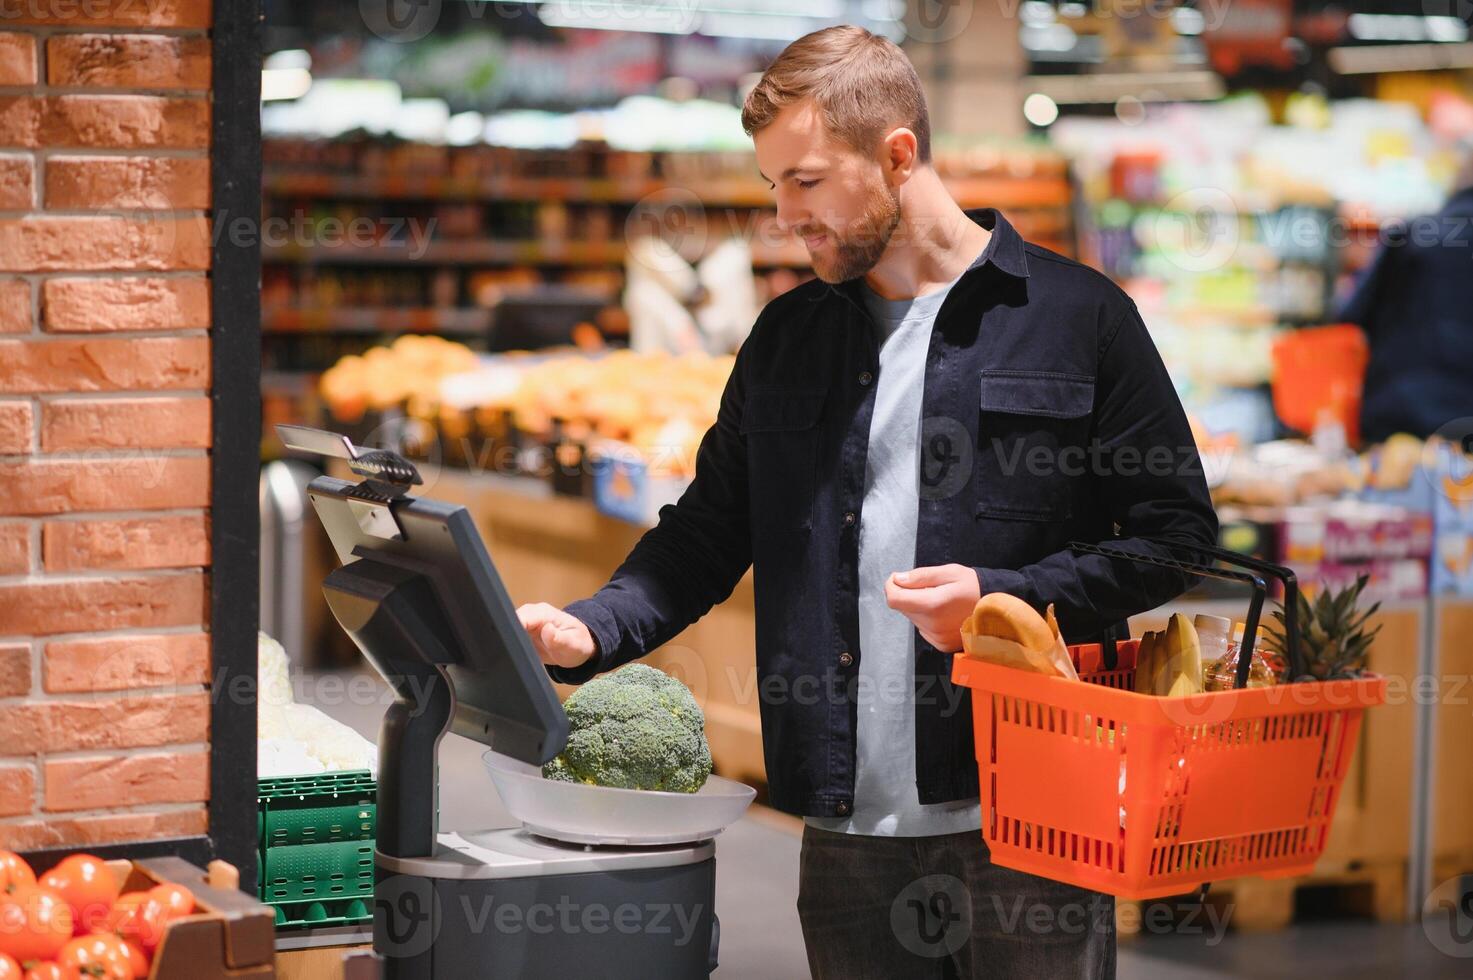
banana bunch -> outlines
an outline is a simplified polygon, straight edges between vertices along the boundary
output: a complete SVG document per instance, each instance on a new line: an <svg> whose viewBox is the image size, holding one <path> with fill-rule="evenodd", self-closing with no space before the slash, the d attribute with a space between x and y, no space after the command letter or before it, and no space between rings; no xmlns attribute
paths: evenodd
<svg viewBox="0 0 1473 980"><path fill-rule="evenodd" d="M1201 647L1196 629L1191 620L1179 612L1171 616L1166 631L1149 631L1142 637L1137 655L1134 690L1138 693L1176 697L1204 692Z"/></svg>

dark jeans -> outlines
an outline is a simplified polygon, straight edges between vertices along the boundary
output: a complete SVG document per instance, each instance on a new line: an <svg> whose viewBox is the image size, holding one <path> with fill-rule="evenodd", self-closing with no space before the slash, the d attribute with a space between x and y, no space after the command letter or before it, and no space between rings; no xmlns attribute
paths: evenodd
<svg viewBox="0 0 1473 980"><path fill-rule="evenodd" d="M977 832L930 837L880 837L834 833L806 827L802 839L798 909L812 977L816 980L906 980L928 978L999 978L1003 980L1111 980L1115 974L1116 944L1113 897L992 865L985 843Z"/></svg>

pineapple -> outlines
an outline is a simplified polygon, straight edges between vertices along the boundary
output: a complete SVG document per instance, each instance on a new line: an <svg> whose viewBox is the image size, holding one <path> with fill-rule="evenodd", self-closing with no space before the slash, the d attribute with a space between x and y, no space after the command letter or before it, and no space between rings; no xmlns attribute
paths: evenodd
<svg viewBox="0 0 1473 980"><path fill-rule="evenodd" d="M1364 672L1368 648L1381 627L1367 630L1366 623L1380 608L1379 601L1363 611L1357 609L1357 601L1368 581L1368 576L1362 575L1350 586L1332 595L1328 590L1321 591L1312 605L1301 592L1297 597L1297 617L1298 651L1303 663L1289 664L1283 610L1274 610L1273 617L1278 626L1267 625L1267 648L1284 666L1284 678L1292 682L1354 679Z"/></svg>

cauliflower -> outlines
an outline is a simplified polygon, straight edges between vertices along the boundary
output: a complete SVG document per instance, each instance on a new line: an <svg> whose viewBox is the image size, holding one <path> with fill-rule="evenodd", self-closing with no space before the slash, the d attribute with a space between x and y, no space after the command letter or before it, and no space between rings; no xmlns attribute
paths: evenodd
<svg viewBox="0 0 1473 980"><path fill-rule="evenodd" d="M544 778L611 787L693 793L699 790L711 772L712 761L704 730L704 712L682 682L648 665L634 664L589 681L569 696L564 705L571 726L564 751L543 766Z"/></svg>

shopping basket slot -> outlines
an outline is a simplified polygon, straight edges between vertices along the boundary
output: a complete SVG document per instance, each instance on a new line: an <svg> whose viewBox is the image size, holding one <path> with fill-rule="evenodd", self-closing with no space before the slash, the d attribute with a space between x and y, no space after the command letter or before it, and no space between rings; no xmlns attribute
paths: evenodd
<svg viewBox="0 0 1473 980"><path fill-rule="evenodd" d="M1042 675L956 655L952 679L971 691L984 820L982 833L997 864L1126 898L1145 899L1188 893L1213 880L1253 875L1273 877L1308 873L1323 850L1365 707L1384 702L1385 680L1377 677L1248 689L1241 664L1235 689L1174 698L1135 693L1131 684L1139 641L1120 640L1116 658L1103 643L1071 646L1080 682ZM1298 588L1289 570L1208 547L1156 541L1157 554L1145 555L1106 545L1072 543L1071 550L1245 584L1251 589L1242 663L1249 663L1269 577L1284 581L1286 602L1292 604ZM1292 662L1299 661L1291 620L1288 637ZM1218 560L1248 569L1212 567Z"/></svg>

